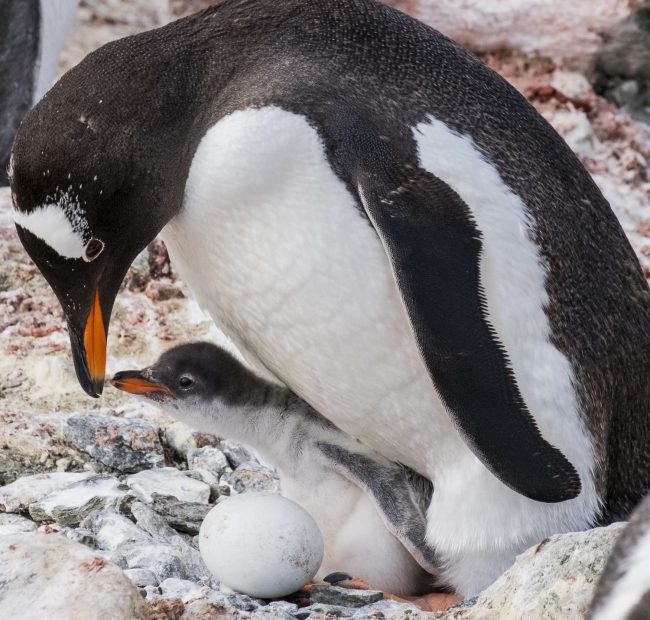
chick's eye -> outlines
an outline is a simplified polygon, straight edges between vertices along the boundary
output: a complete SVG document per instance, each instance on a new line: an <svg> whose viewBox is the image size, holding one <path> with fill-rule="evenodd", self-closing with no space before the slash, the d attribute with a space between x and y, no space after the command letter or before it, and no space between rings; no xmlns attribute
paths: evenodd
<svg viewBox="0 0 650 620"><path fill-rule="evenodd" d="M179 380L179 386L183 389L187 389L191 387L194 383L194 381L191 377L187 376L182 376Z"/></svg>
<svg viewBox="0 0 650 620"><path fill-rule="evenodd" d="M91 261L95 259L100 255L104 248L104 243L100 240L94 237L90 239L85 248L85 258L87 261Z"/></svg>

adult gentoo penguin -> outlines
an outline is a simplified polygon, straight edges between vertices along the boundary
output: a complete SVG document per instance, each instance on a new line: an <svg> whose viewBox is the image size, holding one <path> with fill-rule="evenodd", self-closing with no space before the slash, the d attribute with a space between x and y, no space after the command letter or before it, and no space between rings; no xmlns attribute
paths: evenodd
<svg viewBox="0 0 650 620"><path fill-rule="evenodd" d="M426 521L425 512L431 492L431 484L402 466L392 463L343 433L290 390L262 380L225 350L206 341L181 345L166 352L151 366L141 370L119 372L110 380L116 388L156 401L165 412L199 430L244 442L280 473L282 494L304 507L316 521L323 535L325 555L316 578L321 579L335 571L362 575L375 586L397 595L407 596L430 591L438 572L434 551L425 543Z"/></svg>
<svg viewBox="0 0 650 620"><path fill-rule="evenodd" d="M599 581L589 614L589 620L647 620L650 616L650 495L632 513L629 524L625 528L616 543Z"/></svg>
<svg viewBox="0 0 650 620"><path fill-rule="evenodd" d="M0 185L7 185L6 174L12 142L21 119L33 104L41 98L53 83L61 50L72 23L77 6L77 0L3 0L0 4Z"/></svg>
<svg viewBox="0 0 650 620"><path fill-rule="evenodd" d="M225 0L211 8L162 28L105 45L68 72L23 121L12 152L15 218L20 239L56 293L67 315L77 376L89 395L100 395L104 379L106 333L115 296L131 261L159 231L167 242L174 265L204 307L255 368L288 387L338 427L390 460L405 464L432 481L435 491L427 513L427 538L445 565L445 578L462 594L474 594L498 576L521 550L554 532L581 529L627 512L650 485L650 462L644 457L650 436L648 352L650 335L650 294L635 256L607 202L566 144L514 89L477 59L431 28L372 0Z"/></svg>

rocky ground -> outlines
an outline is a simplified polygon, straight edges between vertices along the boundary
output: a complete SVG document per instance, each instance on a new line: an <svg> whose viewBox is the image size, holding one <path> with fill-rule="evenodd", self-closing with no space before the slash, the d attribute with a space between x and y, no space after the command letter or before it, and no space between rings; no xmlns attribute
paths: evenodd
<svg viewBox="0 0 650 620"><path fill-rule="evenodd" d="M199 553L197 540L200 524L211 507L233 495L254 491L279 492L277 474L264 466L243 446L195 431L178 422L151 421L125 414L86 412L60 413L56 424L37 420L31 428L13 426L17 435L40 438L68 453L54 461L54 469L24 476L15 464L4 473L16 479L0 487L0 608L4 617L23 617L25 611L46 613L48 618L176 619L257 618L297 619L344 617L367 618L582 618L587 608L598 576L622 525L554 537L525 552L501 579L475 599L439 614L423 614L415 606L384 600L380 592L322 586L275 601L262 601L221 589L207 569ZM30 455L30 450L4 447L5 457ZM50 452L42 445L42 467L34 464L34 470L46 469Z"/></svg>
<svg viewBox="0 0 650 620"><path fill-rule="evenodd" d="M201 521L210 506L232 494L257 490L279 490L277 477L244 448L226 440L193 432L151 408L109 387L98 401L85 398L74 377L65 323L55 297L20 246L12 223L9 190L0 189L0 584L0 617L21 617L30 599L42 606L30 617L67 618L324 618L337 617L416 618L425 616L414 608L379 599L377 592L342 592L335 588L324 588L283 601L260 601L222 591L211 579L197 551L196 536ZM514 84L567 140L610 200L646 272L650 277L650 180L648 176L649 141L646 128L625 110L635 112L630 97L636 78L610 80L603 97L586 69L518 47L515 40L509 50L478 49L484 60ZM500 580L474 600L432 618L582 618L596 580L621 526L613 527L554 537L525 552ZM166 348L187 340L208 339L230 346L176 278L161 242L155 242L135 261L117 298L109 339L108 373L149 364ZM206 2L202 0L131 0L87 0L81 3L78 20L62 58L62 70L67 69L92 49L112 39L159 25ZM393 3L432 19L425 2L405 0ZM629 16L634 3L619 3L625 10ZM481 22L465 20L474 29ZM589 33L589 46L598 44ZM555 44L543 39L549 50Z"/></svg>

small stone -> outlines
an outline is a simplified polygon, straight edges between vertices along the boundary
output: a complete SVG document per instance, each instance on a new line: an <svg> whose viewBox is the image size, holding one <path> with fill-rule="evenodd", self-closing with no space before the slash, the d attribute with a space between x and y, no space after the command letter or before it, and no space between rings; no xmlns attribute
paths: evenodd
<svg viewBox="0 0 650 620"><path fill-rule="evenodd" d="M154 301L166 301L175 298L181 298L184 296L180 288L176 284L169 282L151 280L145 287L145 295Z"/></svg>
<svg viewBox="0 0 650 620"><path fill-rule="evenodd" d="M194 535L198 534L200 526L212 506L196 503L182 502L178 501L175 497L154 495L153 502L153 508L156 513L163 517L167 524L177 530Z"/></svg>
<svg viewBox="0 0 650 620"><path fill-rule="evenodd" d="M113 620L137 620L146 618L145 605L139 592L121 570L85 546L71 541L61 534L28 533L0 537L0 601L3 618L47 618L52 619L75 618L109 618Z"/></svg>
<svg viewBox="0 0 650 620"><path fill-rule="evenodd" d="M181 459L186 460L190 450L198 449L207 446L217 446L219 443L219 439L213 435L196 431L189 426L181 422L174 422L167 427L164 432L164 440L174 451Z"/></svg>
<svg viewBox="0 0 650 620"><path fill-rule="evenodd" d="M139 528L155 540L165 542L177 537L178 533L167 524L165 520L150 507L142 502L138 501L134 501L131 505L130 510Z"/></svg>
<svg viewBox="0 0 650 620"><path fill-rule="evenodd" d="M238 494L233 485L228 482L224 480L220 480L219 484L217 488L217 495L216 504L220 503L227 498Z"/></svg>
<svg viewBox="0 0 650 620"><path fill-rule="evenodd" d="M154 470L147 470L128 476L126 482L136 495L148 503L153 503L153 493L175 497L181 501L207 504L210 496L210 487L206 484L188 477L175 468L161 468Z"/></svg>
<svg viewBox="0 0 650 620"><path fill-rule="evenodd" d="M160 590L157 586L151 585L146 585L139 589L144 598L148 601L154 600L160 597ZM126 572L132 569L126 569L125 572ZM157 617L156 615L152 617Z"/></svg>
<svg viewBox="0 0 650 620"><path fill-rule="evenodd" d="M210 589L205 586L200 586L191 581L175 578L169 578L160 583L160 589L162 596L169 598L179 598L185 603L204 597Z"/></svg>
<svg viewBox="0 0 650 620"><path fill-rule="evenodd" d="M81 413L67 419L69 440L78 448L84 451L103 464L122 472L135 472L164 464L163 450L155 427L146 421L92 413Z"/></svg>
<svg viewBox="0 0 650 620"><path fill-rule="evenodd" d="M298 606L294 603L286 601L273 601L266 605L263 609L270 612L276 612L282 611L290 614L294 614L298 610Z"/></svg>
<svg viewBox="0 0 650 620"><path fill-rule="evenodd" d="M33 521L19 515L13 514L0 513L0 536L20 533L31 532L37 529L38 525Z"/></svg>
<svg viewBox="0 0 650 620"><path fill-rule="evenodd" d="M578 72L559 70L553 71L551 86L571 100L584 100L588 99L592 92L592 87L584 74Z"/></svg>
<svg viewBox="0 0 650 620"><path fill-rule="evenodd" d="M159 582L171 577L185 576L182 561L175 549L166 544L158 543L141 544L135 543L129 543L119 547L111 557L115 559L118 554L124 559L118 565L123 565L130 569L145 568L151 571Z"/></svg>
<svg viewBox="0 0 650 620"><path fill-rule="evenodd" d="M637 99L640 90L639 83L635 80L624 80L613 88L607 93L611 99L620 106L623 106L631 104Z"/></svg>
<svg viewBox="0 0 650 620"><path fill-rule="evenodd" d="M88 473L58 472L53 472L26 476L18 479L11 483L0 488L0 509L9 512L26 512L29 505L43 498L51 493L64 488L76 482L89 478L92 474Z"/></svg>
<svg viewBox="0 0 650 620"><path fill-rule="evenodd" d="M63 457L56 460L55 463L57 471L61 471L62 472L67 471L70 466L72 462L72 458L68 457Z"/></svg>
<svg viewBox="0 0 650 620"><path fill-rule="evenodd" d="M219 444L220 449L224 453L233 469L237 468L240 465L245 462L257 462L257 460L249 450L241 444L229 439L223 439Z"/></svg>
<svg viewBox="0 0 650 620"><path fill-rule="evenodd" d="M201 469L191 469L193 470L183 471L184 475L203 482L210 487L210 503L214 503L219 496L220 483L219 482L219 477L210 471Z"/></svg>
<svg viewBox="0 0 650 620"><path fill-rule="evenodd" d="M109 476L99 476L74 483L63 489L54 492L29 506L29 514L34 520L40 521L52 519L63 525L77 525L93 510L116 504L125 496L126 492L121 487L120 483L116 478Z"/></svg>
<svg viewBox="0 0 650 620"><path fill-rule="evenodd" d="M153 572L159 583L171 577L188 580L200 583L209 583L210 576L205 566L197 562L197 555L200 562L200 555L188 545L185 549L179 545L174 545L156 542L148 544L128 543L120 547L111 554L111 559L128 568L145 568ZM192 550L193 555L187 551Z"/></svg>
<svg viewBox="0 0 650 620"><path fill-rule="evenodd" d="M183 614L180 620L214 620L237 619L242 616L234 609L223 609L205 599L200 599L191 602L185 605Z"/></svg>
<svg viewBox="0 0 650 620"><path fill-rule="evenodd" d="M208 600L225 608L232 608L240 611L251 612L258 610L260 607L260 603L258 600L246 595L240 594L232 594L221 592L217 590L210 590L207 596Z"/></svg>
<svg viewBox="0 0 650 620"><path fill-rule="evenodd" d="M95 546L95 541L93 533L89 530L85 528L81 527L74 528L72 527L63 527L63 534L69 539L75 542L89 546Z"/></svg>
<svg viewBox="0 0 650 620"><path fill-rule="evenodd" d="M279 478L275 471L255 462L247 462L241 464L231 473L224 474L220 480L220 485L224 484L229 485L238 493L249 492L253 491L258 492L273 492L278 493L280 489Z"/></svg>
<svg viewBox="0 0 650 620"><path fill-rule="evenodd" d="M316 603L300 609L293 616L299 620L305 620L309 618L313 618L319 620L327 618L327 620L338 618L348 618L354 616L354 610L346 607L319 603Z"/></svg>
<svg viewBox="0 0 650 620"><path fill-rule="evenodd" d="M147 597L148 618L164 620L178 620L182 617L184 610L184 603L179 599L169 599L154 595L150 599Z"/></svg>
<svg viewBox="0 0 650 620"><path fill-rule="evenodd" d="M151 542L151 537L136 525L129 519L114 510L110 509L101 511L93 511L83 520L82 525L89 529L93 533L96 544L100 549L109 550L115 550L121 545L131 542L139 542L146 543Z"/></svg>
<svg viewBox="0 0 650 620"><path fill-rule="evenodd" d="M165 521L148 506L141 502L132 502L131 511L139 526L152 537L154 543L167 546L169 552L181 562L176 572L166 573L163 568L157 571L152 567L153 571L161 581L169 577L175 577L183 579L190 579L203 583L210 583L211 576L198 550L188 541L184 535L178 533L167 525ZM127 556L126 563L130 568L135 567L130 564ZM177 566L172 559L172 566ZM146 563L142 566L147 567Z"/></svg>
<svg viewBox="0 0 650 620"><path fill-rule="evenodd" d="M294 614L280 607L272 607L269 605L261 607L253 613L251 617L267 620L295 620Z"/></svg>
<svg viewBox="0 0 650 620"><path fill-rule="evenodd" d="M346 607L360 607L374 603L383 599L382 591L349 589L336 586L314 586L309 590L310 598L313 603L318 603Z"/></svg>
<svg viewBox="0 0 650 620"><path fill-rule="evenodd" d="M374 617L378 618L385 617L387 613L391 612L398 614L396 618L406 618L415 613L421 610L413 604L406 603L402 603L388 599L382 599L382 600L366 605L355 610L353 617L358 618L370 618Z"/></svg>
<svg viewBox="0 0 650 620"><path fill-rule="evenodd" d="M206 446L204 447L189 450L187 458L188 469L192 470L196 469L207 470L220 477L229 466L228 460L223 452L217 448L212 446Z"/></svg>
<svg viewBox="0 0 650 620"><path fill-rule="evenodd" d="M137 586L144 589L147 586L154 586L157 590L158 581L153 572L145 568L135 568L133 569L128 569L124 570L125 575Z"/></svg>

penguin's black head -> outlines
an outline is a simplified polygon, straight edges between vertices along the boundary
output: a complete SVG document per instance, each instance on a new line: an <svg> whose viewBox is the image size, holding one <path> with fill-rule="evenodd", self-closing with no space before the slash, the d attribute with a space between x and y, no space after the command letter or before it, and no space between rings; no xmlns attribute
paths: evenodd
<svg viewBox="0 0 650 620"><path fill-rule="evenodd" d="M111 383L120 390L144 396L163 404L169 404L172 400L193 406L208 405L217 401L223 405L232 407L253 404L264 382L247 369L227 351L210 343L198 342L178 346L166 352L150 367L140 370L119 372L111 379Z"/></svg>
<svg viewBox="0 0 650 620"><path fill-rule="evenodd" d="M18 234L27 252L55 292L67 317L76 372L83 389L91 396L98 397L103 389L107 334L112 307L121 282L132 261L181 208L188 152L182 145L187 133L175 121L181 114L171 114L169 99L155 97L138 100L133 91L136 84L147 93L146 74L138 75L137 55L127 39L97 50L65 75L25 117L17 134L12 151L9 173Z"/></svg>

